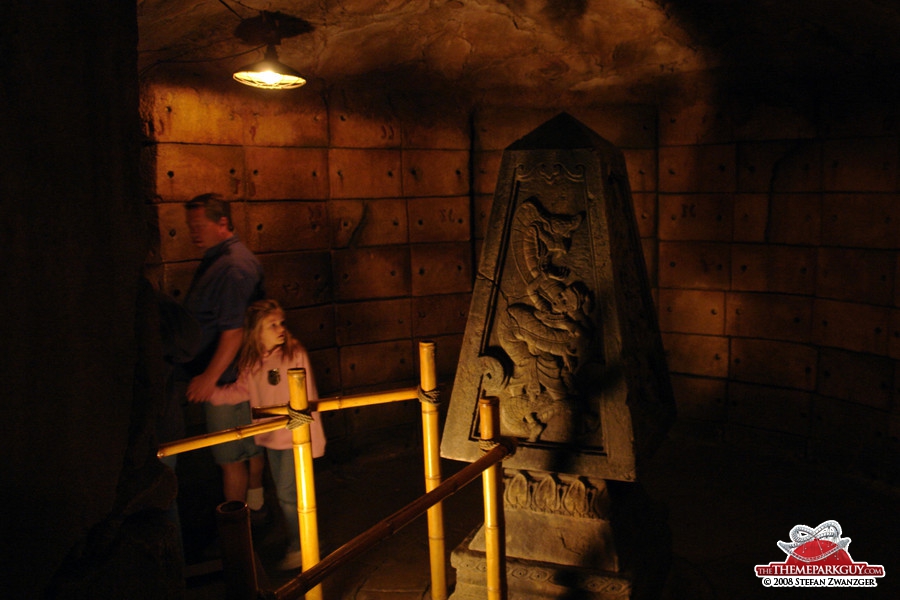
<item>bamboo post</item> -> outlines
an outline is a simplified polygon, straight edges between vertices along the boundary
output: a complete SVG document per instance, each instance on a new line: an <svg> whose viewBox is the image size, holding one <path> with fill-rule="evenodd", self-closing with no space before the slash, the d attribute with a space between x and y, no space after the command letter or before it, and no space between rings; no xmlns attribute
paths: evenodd
<svg viewBox="0 0 900 600"><path fill-rule="evenodd" d="M309 423L292 429L293 453L294 457L298 503L299 528L303 571L307 570L319 562L319 545L311 439ZM306 383L306 371L302 368L293 368L288 370L290 398L290 407L296 411L306 411L309 407ZM306 593L306 600L323 600L322 588L320 584Z"/></svg>
<svg viewBox="0 0 900 600"><path fill-rule="evenodd" d="M502 499L500 492L501 465L499 463L487 468L482 474L484 494L484 521L486 564L486 583L488 600L505 600L507 593L505 559L505 532L503 524ZM482 397L479 401L480 434L482 442L494 442L498 429L495 424L496 412L496 400Z"/></svg>
<svg viewBox="0 0 900 600"><path fill-rule="evenodd" d="M447 600L447 588L445 570L445 548L443 510L442 503L438 503L427 510L428 533L431 573L431 596L433 600ZM439 424L439 413L437 404L421 398L425 479L426 493L436 489L441 483ZM420 342L419 347L420 369L420 385L424 395L437 389L435 362L435 344L431 342Z"/></svg>
<svg viewBox="0 0 900 600"><path fill-rule="evenodd" d="M237 501L229 501L219 505L216 510L218 529L222 542L222 559L227 591L229 600L255 600L258 596L258 577L252 544L249 509L245 503Z"/></svg>

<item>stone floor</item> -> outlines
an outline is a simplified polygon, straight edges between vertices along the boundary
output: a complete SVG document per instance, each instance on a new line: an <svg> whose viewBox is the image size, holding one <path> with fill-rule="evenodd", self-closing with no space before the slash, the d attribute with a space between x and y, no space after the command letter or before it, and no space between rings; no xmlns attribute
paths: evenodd
<svg viewBox="0 0 900 600"><path fill-rule="evenodd" d="M663 600L713 600L823 598L900 598L900 552L893 548L900 540L900 490L858 478L675 438L665 443L649 465L643 481L650 496L665 507L671 532L674 559ZM322 556L330 552L388 516L422 493L422 461L415 439L373 449L371 454L338 460L316 459L316 484ZM790 529L799 523L814 527L826 520L837 520L852 542L847 549L854 561L885 566L885 575L874 589L829 589L763 588L753 566L786 559L776 542L789 540ZM406 600L431 598L425 517L420 518L342 569L323 584L324 600ZM211 514L215 506L215 470L209 479L186 479L181 470L191 472L190 458L179 470L183 495L195 501L182 504L187 558L187 600L218 600L226 597L220 561L215 558L215 525ZM444 502L445 536L448 552L483 521L479 479ZM277 523L254 530L255 546L272 588L281 585L293 574L274 570L284 536ZM442 467L445 478L465 465L446 460ZM448 566L447 579L452 590L454 571Z"/></svg>

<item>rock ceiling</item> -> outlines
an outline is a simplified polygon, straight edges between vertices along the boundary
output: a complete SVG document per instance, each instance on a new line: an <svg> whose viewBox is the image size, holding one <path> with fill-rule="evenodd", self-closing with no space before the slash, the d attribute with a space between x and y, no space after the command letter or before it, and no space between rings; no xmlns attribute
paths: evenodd
<svg viewBox="0 0 900 600"><path fill-rule="evenodd" d="M227 78L234 68L263 58L260 41L244 41L236 33L241 22L260 17L261 11L304 23L309 31L285 37L276 48L281 60L318 85L380 85L403 91L444 92L469 98L508 101L525 98L535 104L585 100L645 100L687 75L716 71L735 81L802 80L819 89L873 84L892 89L900 56L900 2L893 0L468 0L138 0L139 68L143 75L182 71L204 78Z"/></svg>

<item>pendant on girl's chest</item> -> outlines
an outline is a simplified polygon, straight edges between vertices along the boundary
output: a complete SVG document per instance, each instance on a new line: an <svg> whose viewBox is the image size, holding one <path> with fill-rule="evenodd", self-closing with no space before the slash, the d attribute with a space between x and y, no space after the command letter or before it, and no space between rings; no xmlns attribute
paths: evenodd
<svg viewBox="0 0 900 600"><path fill-rule="evenodd" d="M280 381L280 374L279 369L272 369L268 371L268 383L273 386L278 384Z"/></svg>

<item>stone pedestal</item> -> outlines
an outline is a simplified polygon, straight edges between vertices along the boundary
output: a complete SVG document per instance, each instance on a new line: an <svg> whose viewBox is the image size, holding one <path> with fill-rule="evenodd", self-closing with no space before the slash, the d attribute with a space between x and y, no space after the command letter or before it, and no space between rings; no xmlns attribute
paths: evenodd
<svg viewBox="0 0 900 600"><path fill-rule="evenodd" d="M504 510L506 533L506 575L509 598L519 600L579 599L602 600L642 598L654 599L659 597L670 565L670 536L663 512L647 498L640 484L635 482L592 481L555 474L515 471L507 471L505 479ZM458 578L452 600L482 600L485 596L485 547L483 530L479 528L468 536L452 553L450 560Z"/></svg>
<svg viewBox="0 0 900 600"><path fill-rule="evenodd" d="M640 598L660 588L667 563L667 529L644 496L637 480L641 462L655 450L674 418L674 404L639 237L622 152L572 117L563 113L505 149L440 452L447 458L471 461L479 458L477 402L482 397L498 398L501 435L518 438L518 451L504 462L507 577L510 598ZM454 599L485 597L483 537L479 530L452 553L458 581Z"/></svg>

